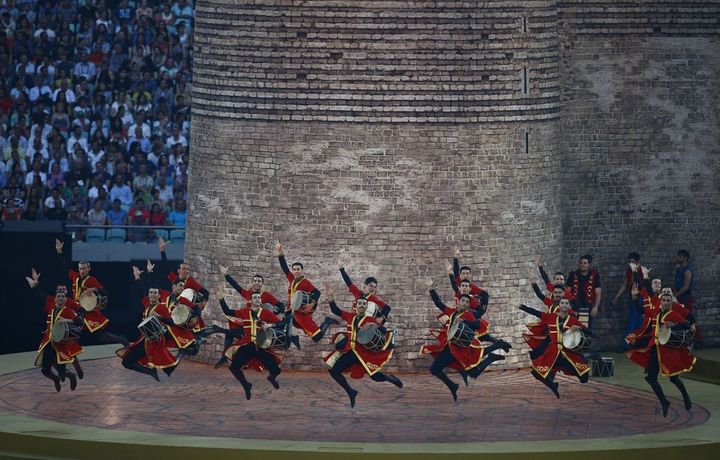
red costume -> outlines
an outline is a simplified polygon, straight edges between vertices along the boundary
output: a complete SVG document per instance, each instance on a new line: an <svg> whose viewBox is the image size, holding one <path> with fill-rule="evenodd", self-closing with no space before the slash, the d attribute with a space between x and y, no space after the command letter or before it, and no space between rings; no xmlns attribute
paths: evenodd
<svg viewBox="0 0 720 460"><path fill-rule="evenodd" d="M663 345L658 342L658 331L665 323L670 322L680 325L688 322L685 317L675 309L664 312L660 309L645 309L643 323L639 328L628 335L626 341L632 345L639 341L643 344L638 348L631 349L625 353L631 360L642 367L647 368L651 353L657 353L660 371L662 375L670 377L683 373L691 371L696 361L695 357L691 354L686 346L676 348Z"/></svg>
<svg viewBox="0 0 720 460"><path fill-rule="evenodd" d="M354 353L357 358L358 362L343 370L343 372L349 372L352 378L359 379L366 375L372 376L380 371L385 364L390 360L394 352L394 348L389 347L393 340L394 332L388 331L385 335L385 345L383 349L379 351L371 350L356 342L357 330L366 325L371 324L381 325L380 321L374 318L363 315L360 319L357 313L342 311L341 314L342 319L347 322L347 332L336 334L336 338L341 335L347 334L348 339L342 349L334 351L324 357L323 361L331 367L340 355L350 352Z"/></svg>
<svg viewBox="0 0 720 460"><path fill-rule="evenodd" d="M130 351L140 346L144 347L144 355L136 363L149 368L167 368L177 365L179 362L175 355L169 351L166 337L162 336L158 340L152 341L147 340L141 333L140 338L131 344L116 351L116 353L120 358L124 358ZM151 305L148 298L144 297L142 301L144 308L145 306L143 317L145 319L153 315L156 315L167 320L172 320L170 312L167 308L166 304L162 303ZM168 328L173 327L166 324Z"/></svg>
<svg viewBox="0 0 720 460"><path fill-rule="evenodd" d="M169 346L176 346L182 349L187 348L195 342L195 336L193 330L179 325L172 324L168 326L168 332L173 340L174 344L170 344ZM175 297L171 295L165 299L165 308L170 315L178 304L182 304L192 308L193 304L188 300L184 298Z"/></svg>
<svg viewBox="0 0 720 460"><path fill-rule="evenodd" d="M320 333L320 328L312 317L312 309L308 308L306 309L295 309L293 316L293 324L297 327L301 328L310 338ZM302 276L296 279L292 272L287 272L286 276L289 282L288 290L289 300L287 305L287 309L291 309L291 301L296 291L302 291L311 293L317 289L308 279Z"/></svg>
<svg viewBox="0 0 720 460"><path fill-rule="evenodd" d="M235 311L235 318L228 317L231 321L235 321L244 331L243 335L234 339L232 344L225 352L225 356L231 360L240 347L248 346L257 347L256 342L257 335L262 329L260 322L272 324L279 323L282 319L266 309L259 309L255 315L250 307L245 307ZM242 368L251 368L261 372L265 369L259 359L252 357ZM279 365L283 358L283 355L272 349L265 349L265 352L269 353L275 362Z"/></svg>
<svg viewBox="0 0 720 460"><path fill-rule="evenodd" d="M549 340L545 349L542 355L532 360L532 366L541 377L545 378L552 372L560 371L568 375L574 375L563 367L554 366L560 354L571 364L579 376L586 374L590 369L587 363L584 359L581 354L565 348L562 343L562 336L569 329L574 326L584 329L587 329L582 323L573 316L569 314L563 319L558 313L540 313L540 322L535 324L544 326L547 330Z"/></svg>
<svg viewBox="0 0 720 460"><path fill-rule="evenodd" d="M71 282L73 294L73 300L79 301L81 294L87 290L92 288L97 289L104 289L104 286L94 277L90 275L82 279L79 273L73 270L69 270L68 275ZM101 308L97 307L91 311L86 312L84 319L84 328L90 332L93 333L105 327L109 323L109 319L103 315Z"/></svg>
<svg viewBox="0 0 720 460"><path fill-rule="evenodd" d="M487 321L480 319L480 328L476 329L475 337L469 347L461 347L453 343L448 341L448 331L454 322L464 320L473 322L477 319L472 312L468 311L460 313L453 307L445 307L443 316L447 316L448 320L445 328L441 330L431 330L431 334L436 337L439 343L421 346L420 354L430 354L435 358L447 345L454 359L454 361L448 366L460 371L468 370L478 365L484 356L484 349L477 337L485 335L489 332L489 325Z"/></svg>
<svg viewBox="0 0 720 460"><path fill-rule="evenodd" d="M50 336L52 329L56 322L61 321L75 321L78 316L76 310L64 305L62 308L54 308L48 315L46 321L46 328L39 346L35 364L37 366L42 366L43 349L49 344L55 351L56 363L61 365L71 363L77 355L84 351L76 339L65 343L60 343L51 341Z"/></svg>

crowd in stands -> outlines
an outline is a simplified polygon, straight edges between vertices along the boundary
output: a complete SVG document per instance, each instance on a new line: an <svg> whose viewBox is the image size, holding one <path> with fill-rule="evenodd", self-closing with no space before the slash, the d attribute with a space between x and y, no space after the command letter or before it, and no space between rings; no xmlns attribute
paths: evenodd
<svg viewBox="0 0 720 460"><path fill-rule="evenodd" d="M67 224L168 226L185 227L188 170L192 49L193 5L189 0L0 0L0 179L2 220L62 220ZM131 242L154 238L155 232L149 230L128 233ZM84 238L84 231L78 231L75 238Z"/></svg>

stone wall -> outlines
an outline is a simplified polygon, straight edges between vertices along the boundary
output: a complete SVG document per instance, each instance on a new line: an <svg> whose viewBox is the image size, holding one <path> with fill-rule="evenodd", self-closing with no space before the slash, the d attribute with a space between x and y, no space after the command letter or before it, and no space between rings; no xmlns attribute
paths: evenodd
<svg viewBox="0 0 720 460"><path fill-rule="evenodd" d="M621 309L610 306L627 250L638 249L664 278L671 268L668 259L681 245L697 255L698 289L706 323L717 305L717 197L717 103L711 75L717 72L717 21L712 25L714 2L455 2L451 1L198 1L190 190L192 194L186 255L216 297L220 264L227 265L244 285L252 273L262 273L273 293L283 298L287 285L272 250L273 238L283 241L290 261L300 260L320 289L330 282L346 309L350 301L336 267L343 263L358 284L368 275L379 277L381 294L394 308L391 323L400 329L395 366L408 371L429 365L429 358L416 356L437 313L425 291L425 281L432 277L444 299L451 299L444 264L459 246L481 285L492 293L489 318L497 335L509 338L516 347L504 365L516 366L527 361L521 337L528 316L512 308L523 301L537 304L525 278L535 255L542 255L548 268L569 267L580 253L593 252L607 285L601 330L604 345L613 347L622 327ZM321 368L320 357L331 348L327 338L317 345L304 338L302 352L289 352L286 364L301 368ZM216 339L203 349L201 358L214 360L222 344ZM205 316L221 322L221 311L213 301ZM661 185L668 173L676 180L670 186Z"/></svg>

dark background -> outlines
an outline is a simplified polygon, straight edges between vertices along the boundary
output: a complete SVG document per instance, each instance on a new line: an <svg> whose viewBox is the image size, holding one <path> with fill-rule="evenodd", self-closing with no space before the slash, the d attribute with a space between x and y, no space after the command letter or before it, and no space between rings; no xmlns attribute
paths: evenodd
<svg viewBox="0 0 720 460"><path fill-rule="evenodd" d="M57 283L65 283L71 293L68 273L61 273L55 250L55 238L65 241L63 253L67 260L71 260L72 247L63 233L41 232L12 232L0 231L0 278L5 282L0 292L0 354L37 350L45 328L46 315L36 289L30 289L25 279L34 267L41 273L41 289L53 291ZM109 302L103 313L111 320L107 331L117 334L122 334L132 341L139 335L137 328L142 316L142 307L139 302L140 289L132 278L132 265L136 265L145 271L145 260L126 262L91 262L91 272L109 291ZM98 339L84 332L80 342L85 345L99 344ZM167 281L160 265L156 264L156 280L162 280L161 287L166 288ZM77 271L77 264L69 263L71 267ZM177 264L170 261L170 266L174 268Z"/></svg>

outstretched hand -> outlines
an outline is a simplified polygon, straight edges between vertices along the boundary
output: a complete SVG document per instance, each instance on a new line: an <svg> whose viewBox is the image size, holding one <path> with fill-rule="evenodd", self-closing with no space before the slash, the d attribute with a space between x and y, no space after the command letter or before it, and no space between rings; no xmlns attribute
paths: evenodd
<svg viewBox="0 0 720 460"><path fill-rule="evenodd" d="M165 252L166 247L167 243L160 235L158 238L158 245L160 252Z"/></svg>
<svg viewBox="0 0 720 460"><path fill-rule="evenodd" d="M38 286L39 282L39 278L41 274L36 272L36 271L33 267L31 277L25 277L26 281L27 281L30 288L34 288Z"/></svg>
<svg viewBox="0 0 720 460"><path fill-rule="evenodd" d="M64 243L58 239L56 239L55 242L55 248L57 253L60 254L62 253L63 249Z"/></svg>
<svg viewBox="0 0 720 460"><path fill-rule="evenodd" d="M141 274L144 272L137 267L138 266L134 266L132 267L133 271L133 274L134 278L136 281L140 280Z"/></svg>
<svg viewBox="0 0 720 460"><path fill-rule="evenodd" d="M454 257L459 258L461 255L461 250L459 248L455 248L454 253Z"/></svg>
<svg viewBox="0 0 720 460"><path fill-rule="evenodd" d="M285 255L284 254L284 252L283 247L279 240L277 239L275 240L274 241L274 248L276 252L277 256Z"/></svg>
<svg viewBox="0 0 720 460"><path fill-rule="evenodd" d="M537 267L542 267L543 265L542 260L540 256L536 256L535 259L535 263Z"/></svg>
<svg viewBox="0 0 720 460"><path fill-rule="evenodd" d="M324 293L327 301L333 301L334 299L334 289L328 284L326 284L324 288Z"/></svg>
<svg viewBox="0 0 720 460"><path fill-rule="evenodd" d="M146 262L146 267L147 273L152 273L154 269L155 266L148 258Z"/></svg>
<svg viewBox="0 0 720 460"><path fill-rule="evenodd" d="M228 274L229 269L230 268L221 264L219 266L221 275L225 276L226 275Z"/></svg>
<svg viewBox="0 0 720 460"><path fill-rule="evenodd" d="M453 267L452 263L448 262L446 262L446 271L448 275L452 275L453 273Z"/></svg>

